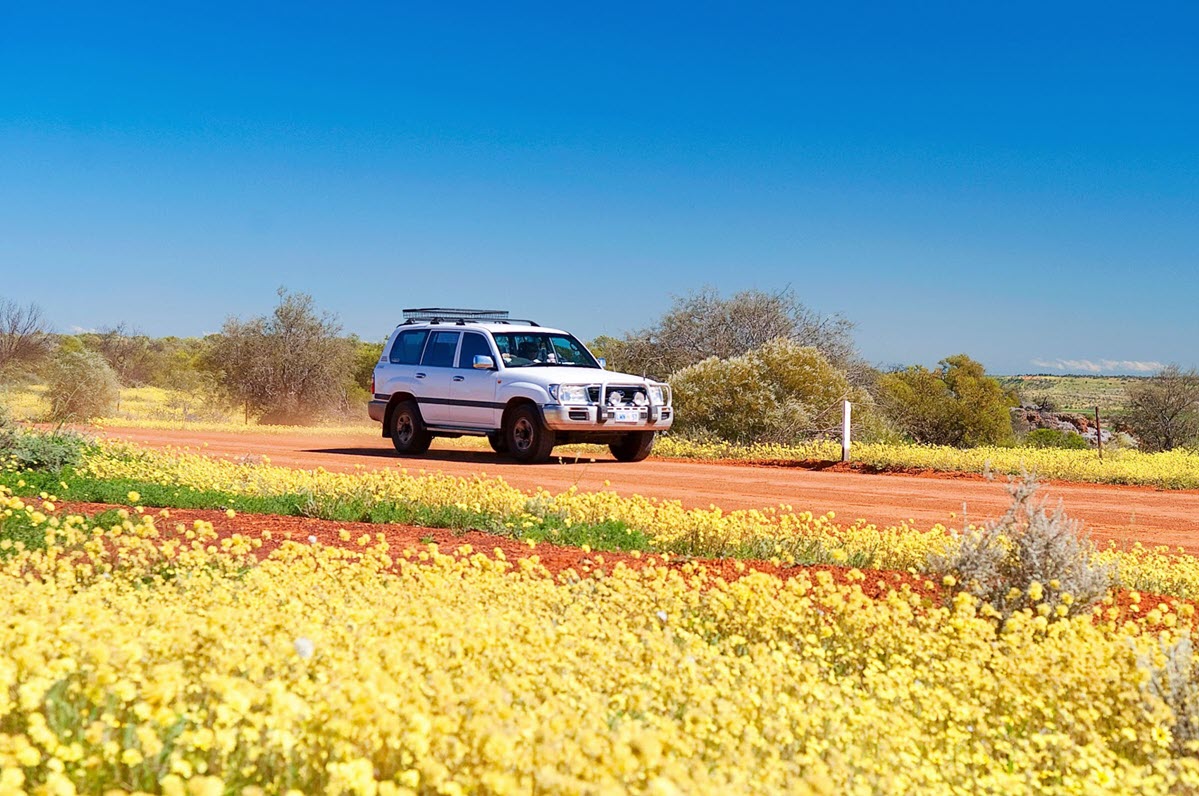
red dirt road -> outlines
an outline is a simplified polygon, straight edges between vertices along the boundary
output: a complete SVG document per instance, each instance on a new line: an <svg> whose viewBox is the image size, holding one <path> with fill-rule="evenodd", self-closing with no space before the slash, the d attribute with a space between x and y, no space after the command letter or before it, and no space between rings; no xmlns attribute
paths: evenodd
<svg viewBox="0 0 1199 796"><path fill-rule="evenodd" d="M228 458L265 454L275 465L346 472L356 468L439 471L458 476L499 476L512 485L529 491L540 487L557 492L576 485L583 490L604 490L680 501L687 507L760 508L788 504L798 511L835 512L839 523L860 519L883 525L909 520L923 528L940 522L960 527L964 504L971 522L980 522L1002 513L1009 501L1003 484L967 477L887 474L883 475L656 459L629 465L609 459L520 466L489 452L434 447L425 457L400 459L388 440L366 434L337 436L333 435L171 431L129 428L106 430L105 436L154 447L190 447L209 456ZM1053 483L1043 490L1052 501L1062 500L1068 515L1082 520L1095 539L1184 547L1190 553L1199 554L1199 491L1177 491L1138 487Z"/></svg>

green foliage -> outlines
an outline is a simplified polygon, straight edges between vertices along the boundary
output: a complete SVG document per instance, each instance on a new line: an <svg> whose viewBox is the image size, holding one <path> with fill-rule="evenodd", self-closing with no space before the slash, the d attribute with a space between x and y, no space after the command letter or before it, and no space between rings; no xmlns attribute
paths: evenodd
<svg viewBox="0 0 1199 796"><path fill-rule="evenodd" d="M353 384L361 389L364 393L369 392L374 370L382 355L385 341L374 342L364 341L352 336L351 341L354 347Z"/></svg>
<svg viewBox="0 0 1199 796"><path fill-rule="evenodd" d="M1010 444L1014 437L1009 409L1015 403L1014 397L1003 390L997 380L986 376L983 366L961 353L942 360L935 371L917 365L881 376L878 383L880 400L889 419L916 442L961 447Z"/></svg>
<svg viewBox="0 0 1199 796"><path fill-rule="evenodd" d="M81 435L68 431L46 432L23 430L12 421L6 407L0 404L0 469L27 471L58 470L65 466L78 464L82 459L87 442Z"/></svg>
<svg viewBox="0 0 1199 796"><path fill-rule="evenodd" d="M800 345L792 340L779 337L748 353L726 359L711 357L681 370L671 378L676 411L675 432L695 438L715 438L735 443L783 443L816 436L839 427L843 398L862 403L863 419L869 398L860 390L851 387L845 373L835 367L815 348Z"/></svg>
<svg viewBox="0 0 1199 796"><path fill-rule="evenodd" d="M10 462L18 469L29 471L57 471L67 466L74 466L81 462L88 443L84 437L74 432L65 429L52 432L24 432L19 434L10 452Z"/></svg>
<svg viewBox="0 0 1199 796"><path fill-rule="evenodd" d="M1127 422L1145 451L1166 451L1199 443L1199 371L1192 369L1184 371L1176 365L1170 365L1152 378L1139 381L1129 388Z"/></svg>
<svg viewBox="0 0 1199 796"><path fill-rule="evenodd" d="M1087 449L1091 446L1088 441L1078 433L1048 428L1038 428L1031 431L1024 437L1023 442L1025 446L1034 448Z"/></svg>
<svg viewBox="0 0 1199 796"><path fill-rule="evenodd" d="M343 522L398 523L420 527L486 531L520 539L579 546L588 545L596 550L649 550L652 546L646 534L618 520L610 519L591 522L575 522L550 514L530 527L515 525L500 515L482 512L459 506L385 501L370 495L342 497L309 493L289 493L274 495L248 495L130 479L98 479L69 466L60 471L0 471L0 483L17 495L32 496L45 492L76 501L121 505L127 503L129 491L139 492L141 505L187 509L233 509L240 513L270 514L311 517ZM32 536L19 536L29 548L41 547L42 532ZM25 525L11 526L19 533ZM0 531L8 531L0 522Z"/></svg>
<svg viewBox="0 0 1199 796"><path fill-rule="evenodd" d="M115 373L103 357L91 351L66 351L60 350L51 362L46 372L47 395L50 406L49 419L58 422L83 422L111 413L119 398L119 384Z"/></svg>

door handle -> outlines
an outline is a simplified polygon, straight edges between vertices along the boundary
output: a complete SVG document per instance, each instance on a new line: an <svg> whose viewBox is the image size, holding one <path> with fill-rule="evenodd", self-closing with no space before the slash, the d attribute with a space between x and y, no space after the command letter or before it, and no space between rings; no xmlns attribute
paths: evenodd
<svg viewBox="0 0 1199 796"><path fill-rule="evenodd" d="M426 378L426 374L424 373L415 373L415 378L421 379Z"/></svg>
<svg viewBox="0 0 1199 796"><path fill-rule="evenodd" d="M462 376L454 376L452 380L455 382L462 382L464 381L464 377Z"/></svg>

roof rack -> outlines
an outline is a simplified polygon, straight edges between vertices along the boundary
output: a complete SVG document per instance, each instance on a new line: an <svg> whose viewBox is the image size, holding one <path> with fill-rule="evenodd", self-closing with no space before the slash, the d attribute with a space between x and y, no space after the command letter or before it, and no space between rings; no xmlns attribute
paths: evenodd
<svg viewBox="0 0 1199 796"><path fill-rule="evenodd" d="M540 326L536 322L528 319L513 319L509 317L509 312L505 310L494 310L430 307L426 308L408 308L403 310L404 325L419 322L444 323L450 322L460 325L470 322L480 323L521 324L535 326Z"/></svg>

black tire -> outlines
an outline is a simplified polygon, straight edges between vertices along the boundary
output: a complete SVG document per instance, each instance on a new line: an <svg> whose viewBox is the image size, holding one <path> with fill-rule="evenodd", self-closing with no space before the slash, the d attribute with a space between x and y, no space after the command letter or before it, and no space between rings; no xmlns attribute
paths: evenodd
<svg viewBox="0 0 1199 796"><path fill-rule="evenodd" d="M487 434L487 438L490 445L495 452L499 454L506 454L508 450L506 435L502 432L492 432Z"/></svg>
<svg viewBox="0 0 1199 796"><path fill-rule="evenodd" d="M510 415L504 431L504 439L508 454L519 462L528 464L545 462L550 458L555 442L555 435L553 431L545 427L535 406L525 405L517 408Z"/></svg>
<svg viewBox="0 0 1199 796"><path fill-rule="evenodd" d="M629 432L618 442L610 444L610 450L617 460L624 462L638 462L647 458L652 449L656 432L650 431L643 432Z"/></svg>
<svg viewBox="0 0 1199 796"><path fill-rule="evenodd" d="M424 424L417 404L412 400L405 400L396 406L392 413L390 435L397 452L403 455L417 455L425 453L430 447L432 439Z"/></svg>

